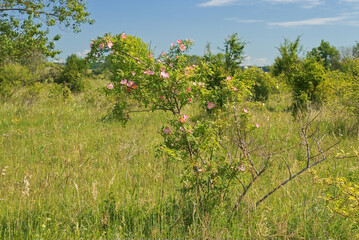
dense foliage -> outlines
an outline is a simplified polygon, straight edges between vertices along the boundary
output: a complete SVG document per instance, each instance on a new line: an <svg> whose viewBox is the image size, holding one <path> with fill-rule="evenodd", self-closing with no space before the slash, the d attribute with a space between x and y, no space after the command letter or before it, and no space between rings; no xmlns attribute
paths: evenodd
<svg viewBox="0 0 359 240"><path fill-rule="evenodd" d="M54 41L59 39L60 35L55 36L53 40L48 39L49 30L43 27L44 23L48 28L57 24L72 29L76 32L80 31L80 25L86 23L91 23L94 21L89 18L89 12L87 12L86 3L84 0L68 0L64 1L44 0L0 0L0 64L10 61L22 63L27 62L34 52L39 52L47 56L53 57L60 52L55 49Z"/></svg>

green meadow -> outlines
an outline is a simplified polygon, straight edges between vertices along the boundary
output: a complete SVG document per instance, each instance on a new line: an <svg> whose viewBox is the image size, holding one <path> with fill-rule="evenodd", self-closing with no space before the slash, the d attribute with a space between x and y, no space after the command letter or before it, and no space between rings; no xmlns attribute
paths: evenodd
<svg viewBox="0 0 359 240"><path fill-rule="evenodd" d="M358 158L341 156L358 148L358 137L354 117L339 114L331 104L326 104L314 122L323 137L322 142L329 146L340 140L339 144L330 149L326 160L295 178L256 206L256 202L288 177L287 167L279 157L271 160L269 170L255 182L236 210L219 205L210 215L199 217L196 209L181 198L180 189L181 162L168 161L165 157L155 157L155 147L161 143L160 128L169 116L161 112L136 113L124 128L118 121L104 120L113 105L112 100L94 89L73 95L71 99L58 101L48 98L32 98L20 91L9 100L0 104L0 239L181 239L186 238L211 239L353 239L358 236L358 226L356 222L332 211L328 206L325 197L331 190L319 183L318 179L330 177L344 177L355 183L359 183L358 170ZM288 109L290 102L289 94L273 94L265 105L248 102L246 106L260 126L256 134L259 142L271 144L272 149L286 149L286 161L293 173L302 168L306 157L296 150L291 151L290 147L299 140L299 124ZM91 83L97 86L106 85L103 80ZM188 221L188 214L192 215L192 221ZM233 192L234 200L239 192Z"/></svg>

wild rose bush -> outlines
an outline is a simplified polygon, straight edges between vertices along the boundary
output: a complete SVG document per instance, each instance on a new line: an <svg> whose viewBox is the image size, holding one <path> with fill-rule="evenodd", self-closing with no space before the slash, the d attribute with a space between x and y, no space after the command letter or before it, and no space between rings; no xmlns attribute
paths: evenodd
<svg viewBox="0 0 359 240"><path fill-rule="evenodd" d="M114 36L107 34L92 41L91 45L92 49L88 57L89 61L107 61L111 62L112 82L107 85L107 91L117 96L118 102L114 109L114 114L125 123L131 118L131 113L145 111L170 111L173 115L162 128L160 133L163 137L163 143L158 147L157 156L165 155L168 160L178 162L181 168L182 178L181 191L185 204L193 204L191 211L196 207L201 217L205 215L220 205L228 206L234 203L233 197L237 197L235 210L247 191L265 170L271 155L263 151L258 150L249 154L253 140L253 133L259 128L259 124L251 121L250 111L242 107L243 99L249 96L254 81L243 81L237 76L230 76L226 70L212 63L202 63L198 66L189 64L183 54L187 52L193 44L192 40L178 40L171 44L168 52L162 52L158 58L140 38L122 33ZM257 145L251 148L263 149ZM187 214L191 218L191 214Z"/></svg>

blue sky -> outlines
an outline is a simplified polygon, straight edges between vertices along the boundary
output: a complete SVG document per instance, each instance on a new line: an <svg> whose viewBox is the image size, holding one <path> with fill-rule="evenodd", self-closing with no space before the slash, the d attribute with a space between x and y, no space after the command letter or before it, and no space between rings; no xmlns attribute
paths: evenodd
<svg viewBox="0 0 359 240"><path fill-rule="evenodd" d="M233 33L238 33L241 39L247 43L244 50L247 57L244 63L246 65L271 65L278 54L277 48L282 43L284 38L295 40L297 36L301 35L301 42L305 50L309 51L314 47L318 47L322 38L338 48L353 46L359 39L359 0L256 0L104 0L88 0L88 9L91 13L91 17L96 20L95 25L83 25L81 32L77 34L57 28L52 29L51 34L61 33L62 37L56 44L56 48L64 52L58 58L64 59L73 52L83 57L89 49L89 44L92 38L108 33L116 34L124 32L131 35L136 35L151 45L157 54L168 49L171 43L178 39L189 38L194 39L195 43L189 54L203 55L204 49L207 42L211 43L213 52L217 52L218 47L223 47L223 43L226 37Z"/></svg>

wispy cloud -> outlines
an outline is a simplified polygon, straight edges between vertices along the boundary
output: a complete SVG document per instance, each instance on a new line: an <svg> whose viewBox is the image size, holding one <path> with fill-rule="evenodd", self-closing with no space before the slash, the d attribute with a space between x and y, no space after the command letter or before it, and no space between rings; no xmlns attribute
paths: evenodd
<svg viewBox="0 0 359 240"><path fill-rule="evenodd" d="M246 56L246 57L242 65L255 66L266 66L271 65L271 63L269 59L264 57L260 58L253 58L250 56Z"/></svg>
<svg viewBox="0 0 359 240"><path fill-rule="evenodd" d="M75 54L79 57L86 57L87 55L90 51L89 49L86 49L82 52L78 52Z"/></svg>
<svg viewBox="0 0 359 240"><path fill-rule="evenodd" d="M198 4L198 6L203 7L216 7L225 6L251 4L251 5L256 4L262 4L266 3L271 4L299 4L301 7L306 8L312 8L321 5L325 4L325 1L321 0L251 0L253 1L245 0L209 0L209 1ZM359 1L357 0L341 0L344 1Z"/></svg>
<svg viewBox="0 0 359 240"><path fill-rule="evenodd" d="M243 23L261 23L265 22L263 20L253 19L246 19L230 18L225 18L225 20L234 21L234 22Z"/></svg>
<svg viewBox="0 0 359 240"><path fill-rule="evenodd" d="M203 3L199 4L198 5L198 6L203 7L214 7L225 6L229 6L235 4L239 2L238 0L211 0Z"/></svg>
<svg viewBox="0 0 359 240"><path fill-rule="evenodd" d="M267 2L273 4L298 4L303 8L311 8L326 4L325 3L325 1L319 0L264 0L262 1Z"/></svg>
<svg viewBox="0 0 359 240"><path fill-rule="evenodd" d="M337 24L344 23L344 21L349 19L349 16L340 16L338 17L318 18L314 18L296 21L276 22L269 22L268 25L271 26L289 27L308 26L315 26L322 25Z"/></svg>

